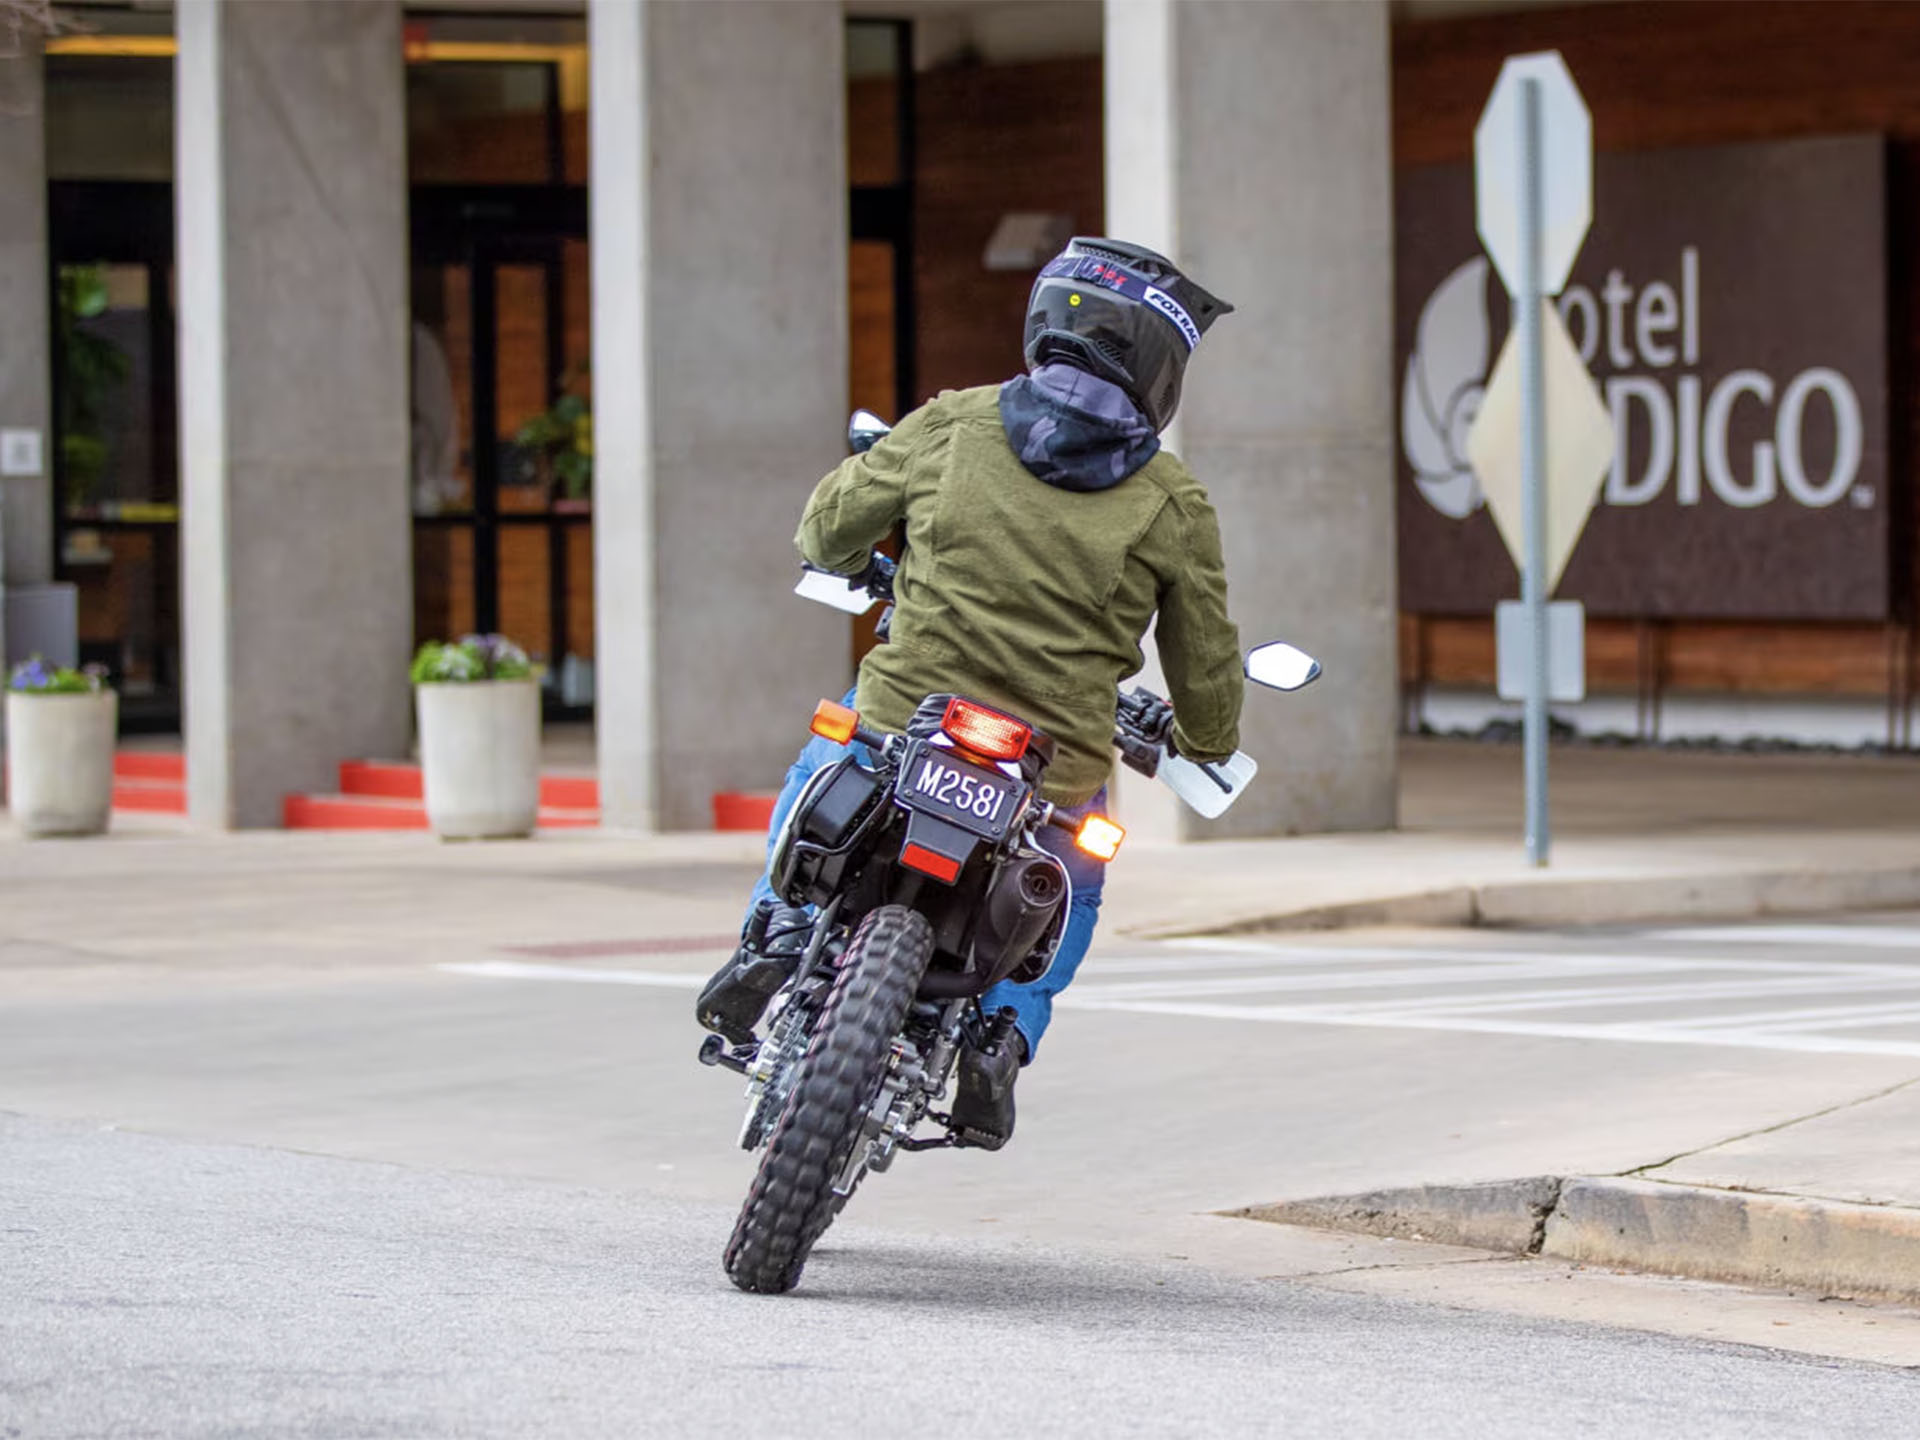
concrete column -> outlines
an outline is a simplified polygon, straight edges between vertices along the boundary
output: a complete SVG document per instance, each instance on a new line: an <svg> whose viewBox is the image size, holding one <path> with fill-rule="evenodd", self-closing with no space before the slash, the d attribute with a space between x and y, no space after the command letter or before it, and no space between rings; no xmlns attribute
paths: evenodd
<svg viewBox="0 0 1920 1440"><path fill-rule="evenodd" d="M1255 786L1221 822L1183 821L1184 834L1247 836L1390 827L1396 822L1396 637L1391 368L1392 241L1388 22L1383 0L1307 3L1297 0L1106 0L1107 222L1111 233L1162 248L1237 307L1202 342L1189 372L1175 447L1209 489L1222 518L1232 609L1246 643L1284 636L1321 657L1326 676L1308 691L1288 696L1249 687L1242 744L1263 766Z"/></svg>
<svg viewBox="0 0 1920 1440"><path fill-rule="evenodd" d="M39 36L29 26L22 31L20 52L0 59L0 431L28 431L39 438L37 474L10 474L0 465L0 582L8 589L46 584L53 572L53 504L43 70ZM10 44L10 33L0 26L0 47ZM18 660L6 654L4 639L0 637L0 660Z"/></svg>
<svg viewBox="0 0 1920 1440"><path fill-rule="evenodd" d="M590 1L595 421L596 708L603 819L610 825L668 829L707 828L716 790L773 788L803 740L813 701L844 689L849 673L845 619L789 594L798 571L792 536L810 487L844 455L847 354L843 14L835 0Z"/></svg>
<svg viewBox="0 0 1920 1440"><path fill-rule="evenodd" d="M398 0L181 0L177 6L176 161L181 406L183 643L190 816L202 826L276 826L286 792L332 788L341 758L404 755L410 729L406 667L412 627L408 498L407 231L401 16Z"/></svg>

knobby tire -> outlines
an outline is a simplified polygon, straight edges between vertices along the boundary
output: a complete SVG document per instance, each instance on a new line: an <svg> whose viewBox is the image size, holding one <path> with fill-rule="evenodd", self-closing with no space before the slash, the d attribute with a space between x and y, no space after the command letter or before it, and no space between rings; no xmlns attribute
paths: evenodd
<svg viewBox="0 0 1920 1440"><path fill-rule="evenodd" d="M783 1113L777 1122L725 1252L725 1268L735 1286L754 1293L785 1293L797 1284L811 1250L838 1212L833 1186L859 1139L868 1109L884 1078L892 1047L931 955L933 938L927 919L903 906L886 906L867 915L848 948Z"/></svg>

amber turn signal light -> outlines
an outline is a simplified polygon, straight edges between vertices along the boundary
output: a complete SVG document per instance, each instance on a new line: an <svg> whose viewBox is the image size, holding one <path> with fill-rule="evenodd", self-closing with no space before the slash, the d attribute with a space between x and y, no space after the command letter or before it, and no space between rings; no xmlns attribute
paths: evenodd
<svg viewBox="0 0 1920 1440"><path fill-rule="evenodd" d="M823 699L816 707L810 726L813 733L841 745L849 744L859 726L859 716L855 710L833 701Z"/></svg>
<svg viewBox="0 0 1920 1440"><path fill-rule="evenodd" d="M1075 844L1080 850L1102 861L1111 861L1115 856L1125 836L1124 828L1107 818L1098 814L1086 816L1075 834Z"/></svg>

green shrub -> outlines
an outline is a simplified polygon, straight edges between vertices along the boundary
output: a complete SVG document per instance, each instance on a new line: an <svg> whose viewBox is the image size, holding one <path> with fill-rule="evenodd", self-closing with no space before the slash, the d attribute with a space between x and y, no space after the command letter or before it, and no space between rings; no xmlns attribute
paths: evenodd
<svg viewBox="0 0 1920 1440"><path fill-rule="evenodd" d="M520 647L500 634L467 635L452 642L428 641L420 647L410 666L410 679L414 684L533 679L539 670Z"/></svg>
<svg viewBox="0 0 1920 1440"><path fill-rule="evenodd" d="M48 665L38 654L12 668L8 689L20 692L40 694L73 694L96 693L105 688L106 670L98 665L89 665L78 669Z"/></svg>

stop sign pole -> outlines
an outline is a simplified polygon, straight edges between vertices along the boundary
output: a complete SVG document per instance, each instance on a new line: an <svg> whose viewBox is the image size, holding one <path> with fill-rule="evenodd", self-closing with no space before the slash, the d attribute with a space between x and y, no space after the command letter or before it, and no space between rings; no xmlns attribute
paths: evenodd
<svg viewBox="0 0 1920 1440"><path fill-rule="evenodd" d="M1562 288L1591 220L1591 118L1558 52L1509 58L1475 130L1477 223L1482 238L1512 297L1521 371L1522 601L1528 629L1529 657L1523 729L1526 800L1525 835L1529 863L1544 867L1551 851L1548 800L1547 427L1543 321L1544 297Z"/></svg>
<svg viewBox="0 0 1920 1440"><path fill-rule="evenodd" d="M1530 661L1523 722L1525 789L1525 842L1529 864L1542 868L1549 862L1550 822L1548 795L1548 640L1546 620L1546 527L1545 452L1546 430L1542 322L1542 222L1540 82L1528 77L1521 82L1519 113L1522 198L1520 210L1521 278L1517 318L1522 349L1522 525L1526 539L1521 591L1529 630Z"/></svg>

